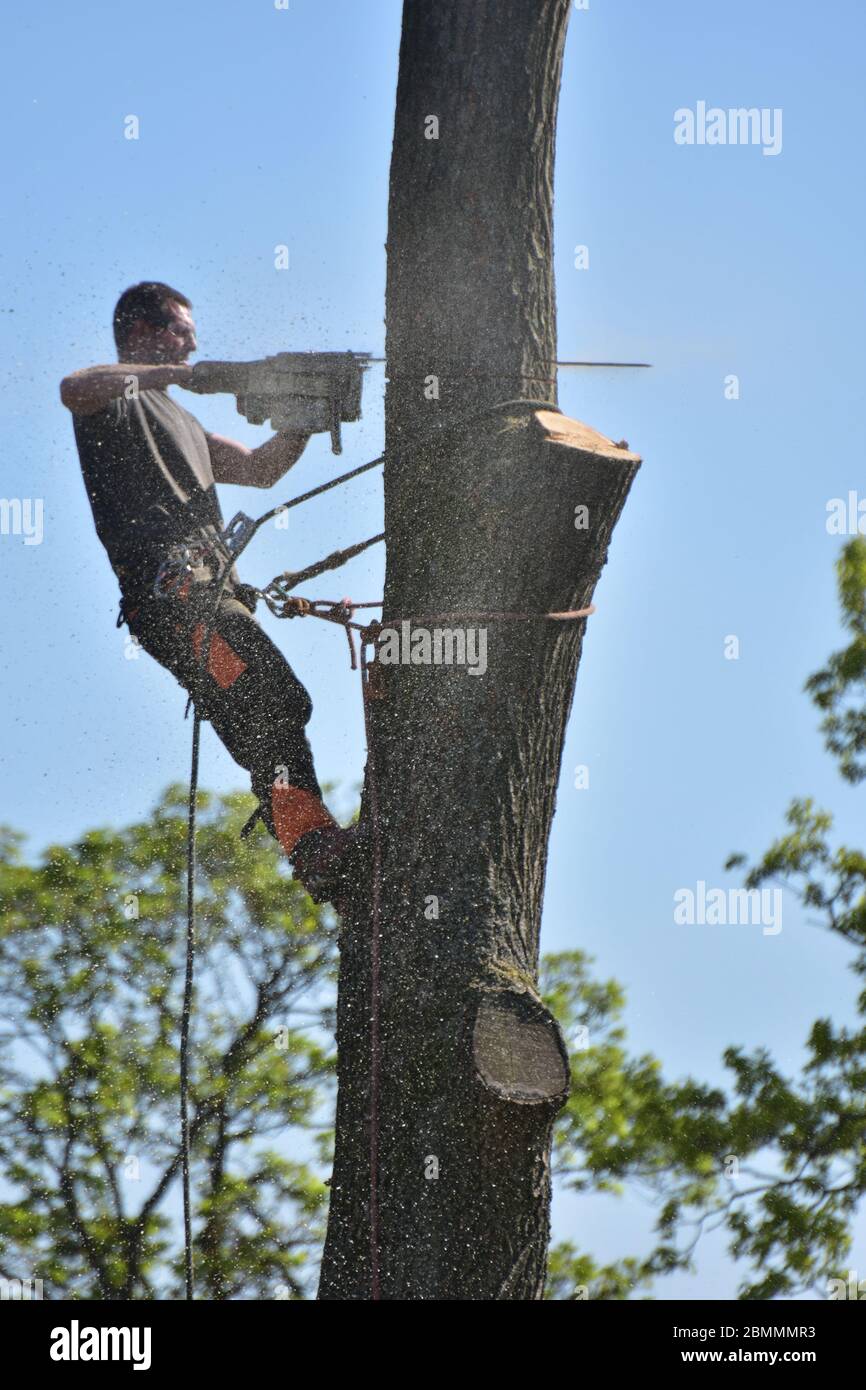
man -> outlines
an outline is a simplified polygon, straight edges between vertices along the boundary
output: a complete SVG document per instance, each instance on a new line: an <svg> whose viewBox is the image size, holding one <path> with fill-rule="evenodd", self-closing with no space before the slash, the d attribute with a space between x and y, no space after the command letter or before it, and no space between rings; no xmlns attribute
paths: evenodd
<svg viewBox="0 0 866 1390"><path fill-rule="evenodd" d="M346 887L352 832L339 828L323 804L305 728L312 710L310 696L253 616L254 598L232 570L212 626L215 571L204 566L160 598L152 593L155 577L170 548L201 533L222 530L223 521L215 487L216 482L270 488L297 462L310 436L282 431L256 449L205 431L196 419L166 393L171 384L195 390L194 369L185 360L197 347L190 299L162 282L143 282L124 291L113 313L119 363L85 368L65 377L60 386L61 401L72 413L76 444L96 528L121 586L121 616L143 648L168 669L194 698L198 712L211 723L235 760L249 771L263 819L288 854L296 876L316 901L334 900ZM210 631L206 666L203 645Z"/></svg>

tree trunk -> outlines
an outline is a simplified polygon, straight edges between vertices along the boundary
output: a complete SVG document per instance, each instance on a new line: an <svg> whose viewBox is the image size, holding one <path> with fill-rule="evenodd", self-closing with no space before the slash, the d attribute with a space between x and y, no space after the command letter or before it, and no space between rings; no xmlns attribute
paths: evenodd
<svg viewBox="0 0 866 1390"><path fill-rule="evenodd" d="M370 891L360 893L344 922L338 1009L339 1095L331 1206L319 1298L535 1300L543 1293L549 1225L551 1127L567 1090L567 1057L558 1029L537 995L539 931L548 838L584 622L473 618L474 613L546 614L588 604L639 460L589 429L525 399L555 403L555 316L552 271L552 187L555 123L569 0L409 0L404 9L389 208L385 505L388 550L384 618L405 645L408 618L418 664L387 664L380 645L362 818L370 821L374 764L382 848L377 1115L371 1128L373 994ZM431 664L427 648L437 627L467 642L467 664ZM588 507L588 526L575 529L578 506ZM464 614L437 624L430 615Z"/></svg>

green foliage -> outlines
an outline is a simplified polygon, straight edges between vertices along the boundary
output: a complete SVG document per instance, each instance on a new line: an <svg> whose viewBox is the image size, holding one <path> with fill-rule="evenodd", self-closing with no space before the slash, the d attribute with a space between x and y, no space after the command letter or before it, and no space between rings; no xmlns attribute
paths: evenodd
<svg viewBox="0 0 866 1390"><path fill-rule="evenodd" d="M838 1029L830 1019L817 1019L807 1040L807 1059L797 1080L784 1077L764 1050L746 1058L738 1048L728 1049L724 1059L733 1072L738 1100L728 1110L732 1151L744 1158L764 1160L762 1169L746 1168L751 1185L723 1205L733 1253L750 1259L759 1277L744 1285L741 1297L759 1299L811 1290L825 1293L829 1279L842 1277L851 1246L851 1222L866 1191L866 1087L866 1017L862 1027ZM787 829L748 871L745 884L754 889L771 880L782 884L800 900L811 919L854 949L851 968L858 977L866 976L866 855L860 850L831 845L833 817L806 798L793 800L786 814ZM844 779L858 783L866 774L866 544L859 536L844 546L836 566L842 621L853 640L805 684L823 718L822 729ZM857 1003L860 1017L866 1016L866 990L860 990ZM745 863L744 855L736 855L728 865Z"/></svg>
<svg viewBox="0 0 866 1390"><path fill-rule="evenodd" d="M6 1181L0 1211L0 1272L7 1277L41 1277L47 1297L88 1299L178 1297L182 1285L179 1230L178 1036L185 926L185 790L168 791L149 823L87 833L76 845L50 847L36 867L22 862L20 838L7 830L0 841L0 1020L0 1168ZM325 1191L314 1161L327 1156L327 1112L334 1062L329 1046L336 951L328 920L289 877L282 855L263 830L247 843L237 837L252 800L236 794L217 801L200 794L196 993L192 1036L191 1123L198 1293L206 1299L304 1297L321 1238ZM285 1154L287 1136L309 1158L293 1162Z"/></svg>
<svg viewBox="0 0 866 1390"><path fill-rule="evenodd" d="M582 1023L592 1044L574 1053L572 1099L556 1130L556 1167L576 1190L608 1190L625 1180L646 1187L659 1203L658 1245L644 1261L628 1259L604 1268L567 1245L553 1251L549 1297L624 1299L668 1269L686 1268L704 1229L725 1227L731 1254L752 1269L739 1288L742 1300L763 1300L805 1293L826 1295L830 1279L844 1279L851 1248L851 1225L866 1192L866 986L857 997L863 1025L849 1029L822 1018L814 1023L806 1043L807 1057L799 1077L785 1076L764 1048L749 1055L733 1046L723 1056L733 1078L730 1096L690 1083L666 1084L652 1058L628 1059L616 1021L622 1002L616 985L588 986L582 957L577 955L548 962L550 1002L569 1030ZM753 890L771 881L789 889L818 924L853 948L852 971L866 977L866 853L832 843L833 817L805 797L789 805L785 831L747 871L746 886ZM842 619L853 640L805 685L824 718L822 728L843 777L854 783L866 776L866 540L857 538L844 547L837 568ZM731 855L727 868L747 865L744 854Z"/></svg>
<svg viewBox="0 0 866 1390"><path fill-rule="evenodd" d="M625 999L615 981L600 984L588 976L588 958L580 951L547 956L543 962L542 985L546 1001L560 1022L570 1045L572 1086L568 1104L557 1120L554 1135L554 1174L575 1191L620 1194L627 1188L641 1193L661 1207L657 1244L645 1258L628 1257L605 1266L566 1243L552 1248L547 1298L620 1300L651 1287L656 1277L690 1266L691 1248L678 1246L670 1237L683 1204L700 1205L712 1197L719 1169L718 1156L725 1151L724 1094L690 1081L672 1084L664 1079L660 1062L652 1056L630 1057L625 1045L625 1033L620 1021Z"/></svg>
<svg viewBox="0 0 866 1390"><path fill-rule="evenodd" d="M179 1187L178 1039L185 924L185 791L175 787L166 794L149 823L91 832L73 846L52 846L35 867L22 862L20 838L10 831L0 834L0 990L4 1045L0 1051L0 1170L11 1193L0 1205L0 1274L42 1278L48 1298L142 1299L180 1296L182 1288ZM199 1298L307 1298L323 1232L324 1188L314 1159L328 1159L334 1060L326 1045L333 1031L334 939L327 919L289 878L283 855L263 831L245 844L236 833L250 811L247 797L199 796L198 931L191 1084L195 1258ZM700 1126L715 1115L721 1099L696 1087L667 1087L654 1057L629 1058L618 1019L624 1004L618 985L595 983L580 952L548 958L543 968L546 996L574 1042L574 1094L557 1128L556 1171L580 1190L618 1192L627 1181L658 1187L671 1166L686 1165L699 1188L705 1183L707 1139ZM681 1257L665 1239L649 1257L603 1266L565 1245L553 1251L550 1297L624 1298L680 1263ZM307 1146L307 1163L288 1157Z"/></svg>
<svg viewBox="0 0 866 1390"><path fill-rule="evenodd" d="M759 1277L744 1286L742 1296L756 1300L808 1291L825 1292L829 1278L839 1277L851 1248L850 1223L866 1191L866 1155L863 1144L866 1118L866 1027L836 1028L830 1019L817 1019L806 1042L807 1058L799 1079L784 1077L763 1049L747 1057L738 1048L728 1048L724 1059L734 1075L737 1101L730 1104L728 1118L731 1151L740 1157L740 1171L749 1181L719 1206L732 1236L732 1252L751 1261ZM805 799L793 801L786 815L788 831L776 840L746 876L747 887L759 887L770 879L783 883L826 930L854 947L853 972L866 975L866 857L858 851L831 846L832 817ZM858 998L859 1015L866 1013L866 990ZM742 1160L763 1161L760 1169Z"/></svg>
<svg viewBox="0 0 866 1390"><path fill-rule="evenodd" d="M842 620L852 637L847 647L831 656L826 667L808 679L806 687L816 705L825 715L821 726L829 749L838 759L841 773L848 780L856 783L866 778L866 539L858 537L844 546L837 564L837 577Z"/></svg>

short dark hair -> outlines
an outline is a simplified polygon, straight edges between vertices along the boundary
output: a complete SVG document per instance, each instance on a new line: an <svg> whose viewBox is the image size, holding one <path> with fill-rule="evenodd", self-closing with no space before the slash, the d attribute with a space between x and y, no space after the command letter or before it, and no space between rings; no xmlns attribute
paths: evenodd
<svg viewBox="0 0 866 1390"><path fill-rule="evenodd" d="M141 282L126 289L122 294L116 304L113 317L113 330L118 352L122 355L127 344L130 331L136 321L141 320L156 328L167 327L169 320L167 309L168 303L175 302L188 308L192 307L190 299L164 282Z"/></svg>

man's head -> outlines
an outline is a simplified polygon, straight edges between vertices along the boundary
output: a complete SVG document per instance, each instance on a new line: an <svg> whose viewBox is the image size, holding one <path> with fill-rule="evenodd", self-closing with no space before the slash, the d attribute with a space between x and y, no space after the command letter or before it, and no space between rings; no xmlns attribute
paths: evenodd
<svg viewBox="0 0 866 1390"><path fill-rule="evenodd" d="M184 294L161 282L142 282L125 290L118 301L114 311L113 326L119 361L154 363L182 363L196 348L195 327L191 313L191 302Z"/></svg>

